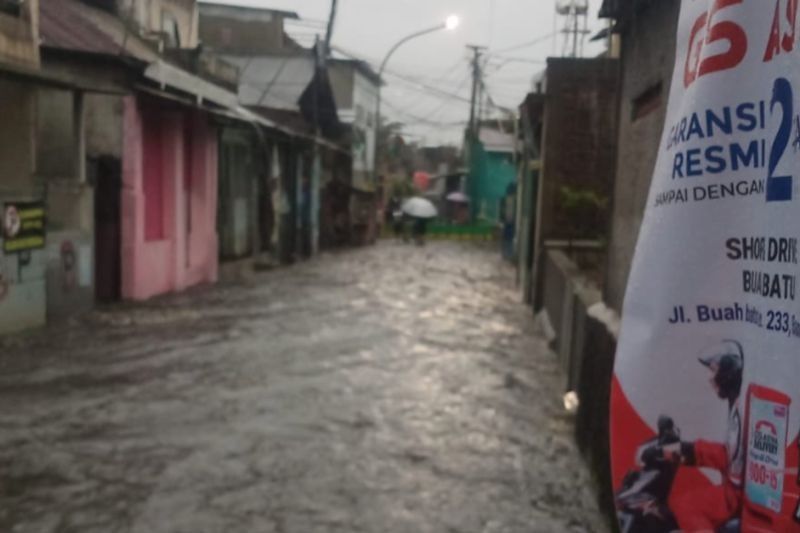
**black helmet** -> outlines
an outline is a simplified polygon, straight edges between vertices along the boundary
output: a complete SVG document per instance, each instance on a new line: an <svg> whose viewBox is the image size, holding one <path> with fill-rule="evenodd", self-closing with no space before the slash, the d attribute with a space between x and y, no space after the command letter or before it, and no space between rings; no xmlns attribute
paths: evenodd
<svg viewBox="0 0 800 533"><path fill-rule="evenodd" d="M743 379L744 357L743 349L739 341L729 340L724 340L708 348L699 359L703 365L714 370L714 380L719 390L719 396L724 399L733 400L740 395Z"/></svg>

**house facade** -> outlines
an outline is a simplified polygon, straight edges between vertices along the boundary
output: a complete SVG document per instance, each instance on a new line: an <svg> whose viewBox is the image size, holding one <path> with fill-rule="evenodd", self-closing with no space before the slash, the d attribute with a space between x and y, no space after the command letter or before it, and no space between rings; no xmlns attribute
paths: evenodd
<svg viewBox="0 0 800 533"><path fill-rule="evenodd" d="M377 231L375 210L380 196L376 173L377 130L377 106L381 82L379 77L364 61L345 59L334 59L329 62L330 79L339 115L341 122L347 126L352 157L352 195L349 208L352 226L357 239L361 241L374 239Z"/></svg>
<svg viewBox="0 0 800 533"><path fill-rule="evenodd" d="M341 173L341 152L347 149L339 143L341 130L332 88L326 70L322 69L313 51L304 49L286 37L283 26L284 20L298 18L296 13L269 9L202 3L200 10L200 33L204 46L240 70L238 93L240 103L249 110L273 122L277 127L263 131L269 146L260 164L260 175L254 177L261 201L258 211L261 232L272 235L268 248L284 263L315 254L323 243L335 243L338 238L329 234L323 236L322 221L341 224L341 193L349 187L350 179ZM329 186L332 179L343 180L345 187Z"/></svg>
<svg viewBox="0 0 800 533"><path fill-rule="evenodd" d="M2 224L0 235L0 334L44 324L46 316L46 265L45 190L36 170L36 88L45 81L41 79L38 45L38 1L0 4L0 113L4 121L0 132L0 212Z"/></svg>
<svg viewBox="0 0 800 533"><path fill-rule="evenodd" d="M100 92L88 94L81 103L80 114L85 117L85 176L77 182L91 181L94 194L94 210L89 202L61 202L66 211L72 211L92 229L96 296L102 300L125 299L140 300L217 279L216 189L217 177L217 134L212 118L214 110L236 107L236 96L164 59L165 41L159 36L153 40L151 30L143 25L138 33L130 33L130 22L121 18L119 5L106 5L103 9L75 0L42 0L42 53L45 70L72 78L93 80ZM64 141L70 120L75 124L75 112L69 113L59 94L48 94L41 103L53 110L44 129ZM170 4L172 9L185 8L182 19L189 20L197 7L191 2ZM57 147L60 143L54 138L50 144Z"/></svg>

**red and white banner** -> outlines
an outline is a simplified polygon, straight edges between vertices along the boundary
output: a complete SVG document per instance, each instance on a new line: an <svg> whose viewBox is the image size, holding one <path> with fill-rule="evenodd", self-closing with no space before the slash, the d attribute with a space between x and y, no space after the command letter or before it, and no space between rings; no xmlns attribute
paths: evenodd
<svg viewBox="0 0 800 533"><path fill-rule="evenodd" d="M800 25L797 0L682 0L677 55L665 127L627 292L612 389L612 471L617 509L623 531L644 532L694 531L715 532L800 531L800 486L798 482L798 433L800 429L800 308L797 288L800 229Z"/></svg>

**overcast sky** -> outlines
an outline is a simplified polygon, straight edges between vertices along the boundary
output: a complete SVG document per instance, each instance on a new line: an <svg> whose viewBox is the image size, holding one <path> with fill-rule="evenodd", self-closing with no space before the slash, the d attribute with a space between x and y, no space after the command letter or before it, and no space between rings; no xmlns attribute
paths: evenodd
<svg viewBox="0 0 800 533"><path fill-rule="evenodd" d="M487 46L491 55L485 72L491 98L500 106L516 109L530 88L532 78L543 69L546 56L563 54L562 37L554 38L556 0L340 0L332 44L376 64L397 40L415 31L435 25L451 14L459 15L463 24L454 32L444 31L422 37L403 46L390 61L383 94L385 104L383 114L404 123L409 140L416 140L426 145L443 144L460 144L469 111L467 100L470 94L467 44ZM330 0L213 0L222 3L295 10L304 20L287 25L290 34L304 44L313 42L314 33L323 34L330 7ZM590 0L589 27L593 34L605 27L606 22L596 17L602 0ZM596 55L603 50L603 45L590 45L587 38L586 55ZM516 46L543 38L540 44L516 48ZM431 86L441 90L432 91Z"/></svg>

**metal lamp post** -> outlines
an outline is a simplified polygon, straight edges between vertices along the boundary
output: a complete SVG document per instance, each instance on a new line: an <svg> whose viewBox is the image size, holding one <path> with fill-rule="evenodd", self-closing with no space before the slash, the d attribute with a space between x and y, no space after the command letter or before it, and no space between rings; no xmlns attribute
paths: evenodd
<svg viewBox="0 0 800 533"><path fill-rule="evenodd" d="M403 38L393 45L384 58L380 66L378 74L379 83L377 100L376 117L376 144L378 144L380 138L381 116L381 112L383 76L387 63L396 51L403 45L416 38L443 30L451 31L456 29L460 23L459 17L455 15L451 15L442 24L415 32Z"/></svg>

